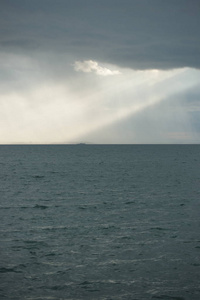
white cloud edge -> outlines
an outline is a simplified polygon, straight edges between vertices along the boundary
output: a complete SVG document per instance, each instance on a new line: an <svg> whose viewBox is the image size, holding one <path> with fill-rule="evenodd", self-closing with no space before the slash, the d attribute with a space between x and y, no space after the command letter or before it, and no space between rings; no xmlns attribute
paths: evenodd
<svg viewBox="0 0 200 300"><path fill-rule="evenodd" d="M101 76L110 76L117 75L121 74L121 72L117 70L111 70L105 67L100 66L98 62L96 61L90 60L87 60L83 61L75 61L74 65L74 70L78 72L80 71L86 73L94 73Z"/></svg>

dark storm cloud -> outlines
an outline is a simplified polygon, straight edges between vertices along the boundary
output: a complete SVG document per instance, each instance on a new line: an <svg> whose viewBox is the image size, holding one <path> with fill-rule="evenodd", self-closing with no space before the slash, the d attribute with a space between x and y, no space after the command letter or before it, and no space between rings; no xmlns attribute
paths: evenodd
<svg viewBox="0 0 200 300"><path fill-rule="evenodd" d="M94 59L127 67L143 69L154 68L174 68L187 66L196 68L200 68L200 37L199 33L200 23L200 0L170 0L166 1L156 0L103 0L99 1L89 0L23 0L2 0L0 12L0 35L1 51L26 53L49 52L73 55L77 59L81 60Z"/></svg>

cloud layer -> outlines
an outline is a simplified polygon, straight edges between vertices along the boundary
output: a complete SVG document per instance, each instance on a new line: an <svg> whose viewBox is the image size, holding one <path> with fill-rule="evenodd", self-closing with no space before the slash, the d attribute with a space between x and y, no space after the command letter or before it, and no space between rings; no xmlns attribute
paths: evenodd
<svg viewBox="0 0 200 300"><path fill-rule="evenodd" d="M1 4L0 19L0 35L1 51L18 51L26 53L47 52L56 52L74 55L74 60L86 61L90 59L105 62L124 67L130 67L134 69L166 69L182 67L189 67L200 68L199 54L200 50L200 39L199 35L200 21L200 0L170 0L166 1L154 0L108 0L95 1L91 0L76 0L72 1L58 0L37 0L33 1L21 0L3 0Z"/></svg>

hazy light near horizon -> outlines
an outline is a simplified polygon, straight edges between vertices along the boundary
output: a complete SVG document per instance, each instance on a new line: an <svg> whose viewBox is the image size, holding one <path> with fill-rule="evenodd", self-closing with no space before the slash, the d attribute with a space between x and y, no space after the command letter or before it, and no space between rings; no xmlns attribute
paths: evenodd
<svg viewBox="0 0 200 300"><path fill-rule="evenodd" d="M168 70L150 70L138 71L105 64L101 64L96 61L91 60L85 61L76 61L73 66L77 72L70 70L66 71L66 77L62 75L62 79L52 78L45 74L41 75L37 68L31 60L27 61L24 58L25 65L21 68L20 64L15 63L16 69L16 73L20 75L17 87L9 88L5 89L1 94L0 109L1 107L0 132L0 143L12 144L13 143L65 143L76 142L90 138L89 142L109 142L109 127L114 126L121 122L126 122L126 118L133 118L143 111L148 115L148 110L156 108L159 103L166 102L174 96L175 104L179 94L186 92L200 83L200 71L187 68ZM138 141L136 137L141 134L141 130L146 131L139 124L128 130L133 132L130 142ZM187 117L187 108L182 107L179 102L179 111L176 122L179 120L179 113ZM176 137L180 141L187 136L189 143L192 136L181 132ZM161 109L159 110L155 109L155 118L166 113ZM165 131L166 143L170 136L175 137L172 132ZM110 134L110 141L114 144L113 133L113 128ZM101 134L91 138L91 134L95 135L101 129ZM26 74L27 85L22 85ZM177 132L177 122L174 126L174 132ZM167 124L163 124L163 129L167 128ZM115 140L119 142L124 140L119 138ZM190 127L186 124L185 130ZM124 130L123 135L126 135L126 130ZM147 131L146 138L150 134ZM156 127L153 132L156 134ZM169 121L173 124L174 120ZM118 130L116 125L116 134Z"/></svg>

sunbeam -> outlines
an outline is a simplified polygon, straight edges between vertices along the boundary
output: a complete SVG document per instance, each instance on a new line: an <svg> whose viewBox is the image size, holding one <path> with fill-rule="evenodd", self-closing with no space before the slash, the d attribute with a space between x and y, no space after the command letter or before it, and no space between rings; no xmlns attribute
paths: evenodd
<svg viewBox="0 0 200 300"><path fill-rule="evenodd" d="M106 89L102 93L104 98L100 100L100 105L96 107L96 110L91 109L91 99L87 99L85 109L85 113L93 117L91 120L83 125L85 126L77 127L76 130L70 138L77 141L82 140L82 137L90 133L118 122L142 111L159 103L179 93L187 90L193 86L199 81L196 77L191 79L188 73L194 72L186 68L168 71L151 70L147 71L131 71L121 77L118 83L109 84ZM97 100L99 101L100 95L96 95Z"/></svg>
<svg viewBox="0 0 200 300"><path fill-rule="evenodd" d="M100 74L94 74L91 68L91 72L79 73L75 72L73 77L68 77L59 81L46 80L45 78L41 78L41 83L37 80L33 80L31 89L27 84L27 88L17 89L13 92L5 91L0 103L1 107L1 116L0 125L1 143L66 143L77 142L90 136L92 132L102 129L106 131L108 126L115 124L124 120L173 96L186 91L199 82L199 71L187 68L168 70L149 70L139 71L108 65L103 67L99 64L95 64L101 70ZM103 70L108 73L108 69L110 76L102 75ZM29 68L34 68L36 75L38 73L29 61ZM114 72L111 77L112 70L119 70Z"/></svg>

